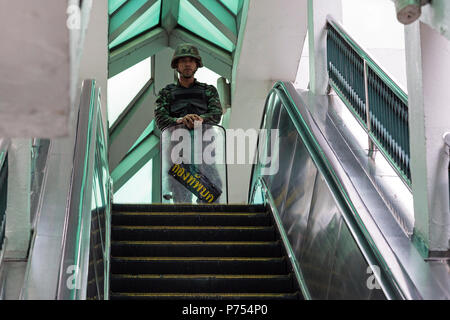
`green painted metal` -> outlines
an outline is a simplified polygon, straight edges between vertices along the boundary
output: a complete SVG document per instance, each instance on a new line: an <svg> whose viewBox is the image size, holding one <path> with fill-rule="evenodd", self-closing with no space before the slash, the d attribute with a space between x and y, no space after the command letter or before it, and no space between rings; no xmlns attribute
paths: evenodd
<svg viewBox="0 0 450 320"><path fill-rule="evenodd" d="M238 0L218 0L224 5L235 15L237 15L239 11L242 6L242 1Z"/></svg>
<svg viewBox="0 0 450 320"><path fill-rule="evenodd" d="M222 23L236 36L237 34L236 20L235 16L223 7L220 3L216 1L206 0L195 0L202 4L207 10L213 14L215 18L216 18ZM192 3L193 3L194 0L188 0Z"/></svg>
<svg viewBox="0 0 450 320"><path fill-rule="evenodd" d="M177 26L178 22L179 8L180 4L179 1L168 1L164 0L162 3L161 14L161 26L165 29L168 34Z"/></svg>
<svg viewBox="0 0 450 320"><path fill-rule="evenodd" d="M126 127L139 107L141 106L147 95L152 94L154 85L152 78L146 84L139 92L133 100L121 114L111 127L109 133L110 140L109 141L109 145L111 145L118 135L126 129Z"/></svg>
<svg viewBox="0 0 450 320"><path fill-rule="evenodd" d="M108 11L109 15L111 15L118 9L126 2L130 0L108 0Z"/></svg>
<svg viewBox="0 0 450 320"><path fill-rule="evenodd" d="M159 23L161 10L161 0L156 1L152 0L143 1L141 0L135 0L129 4L131 5L126 4L121 8L118 11L111 19L109 32L110 36L115 34L119 29L120 33L116 38L115 36L109 45L110 49L117 46L138 35L158 25ZM140 12L141 8L147 9L143 13ZM137 13L138 17L134 17ZM126 28L122 28L124 24ZM147 10L149 4L151 5ZM137 6L138 3L141 6Z"/></svg>
<svg viewBox="0 0 450 320"><path fill-rule="evenodd" d="M108 78L111 78L159 52L161 50L167 47L168 37L166 31L160 27L157 27L145 32L129 41L110 50L109 59Z"/></svg>
<svg viewBox="0 0 450 320"><path fill-rule="evenodd" d="M231 41L212 23L204 16L187 0L180 0L180 5L178 21L179 25L187 29L193 33L228 51L228 52L232 52L235 48L235 44Z"/></svg>
<svg viewBox="0 0 450 320"><path fill-rule="evenodd" d="M148 126L143 132L130 149L129 152L131 152L144 140L151 134L152 134L155 128L155 120L152 120Z"/></svg>
<svg viewBox="0 0 450 320"><path fill-rule="evenodd" d="M151 159L157 154L159 153L159 138L153 134L144 139L141 143L125 156L125 157L120 163L113 171L111 175L113 180L114 189L118 190Z"/></svg>
<svg viewBox="0 0 450 320"><path fill-rule="evenodd" d="M329 18L327 26L328 30L327 37L327 67L331 85L357 119L377 147L409 188L411 187L410 152L407 96L352 38L347 34L337 22ZM367 78L367 97L366 90L365 74Z"/></svg>

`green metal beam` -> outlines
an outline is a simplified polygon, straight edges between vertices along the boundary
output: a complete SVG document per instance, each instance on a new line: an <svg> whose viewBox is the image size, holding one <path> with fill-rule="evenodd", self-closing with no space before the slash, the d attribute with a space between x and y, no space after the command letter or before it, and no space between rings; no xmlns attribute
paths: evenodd
<svg viewBox="0 0 450 320"><path fill-rule="evenodd" d="M108 77L110 78L155 54L168 46L168 37L166 31L162 28L158 27L143 34L135 39L110 51Z"/></svg>
<svg viewBox="0 0 450 320"><path fill-rule="evenodd" d="M166 30L166 31L169 36L173 29L177 26L178 22L178 16L180 4L180 0L162 0L161 19L161 24L162 28Z"/></svg>
<svg viewBox="0 0 450 320"><path fill-rule="evenodd" d="M113 42L116 38L117 38L126 30L144 13L152 6L156 3L157 0L150 0L148 1L147 1L141 6L131 15L119 26L111 32L110 31L109 38L109 43Z"/></svg>
<svg viewBox="0 0 450 320"><path fill-rule="evenodd" d="M156 157L159 153L159 143L160 139L154 134L150 134L147 138L143 140L140 144L127 154L117 167L113 170L111 174L113 181L114 190L118 190L151 159Z"/></svg>
<svg viewBox="0 0 450 320"><path fill-rule="evenodd" d="M156 97L153 93L153 83L151 79L141 90L113 125L110 130L109 135L109 162L110 170L114 170L132 147L136 141L153 120Z"/></svg>
<svg viewBox="0 0 450 320"><path fill-rule="evenodd" d="M217 18L217 16L213 13L198 0L188 0L197 10L221 32L235 45L236 45L237 38L235 33L231 30ZM224 9L222 14L229 13L228 11ZM233 20L235 20L234 17Z"/></svg>

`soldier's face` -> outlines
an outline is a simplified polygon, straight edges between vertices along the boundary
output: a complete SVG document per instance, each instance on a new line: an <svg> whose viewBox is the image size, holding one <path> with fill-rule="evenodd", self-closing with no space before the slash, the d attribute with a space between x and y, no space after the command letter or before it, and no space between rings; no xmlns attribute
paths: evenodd
<svg viewBox="0 0 450 320"><path fill-rule="evenodd" d="M195 59L191 57L183 57L179 59L178 58L178 63L177 70L183 78L192 78L197 70L197 63Z"/></svg>

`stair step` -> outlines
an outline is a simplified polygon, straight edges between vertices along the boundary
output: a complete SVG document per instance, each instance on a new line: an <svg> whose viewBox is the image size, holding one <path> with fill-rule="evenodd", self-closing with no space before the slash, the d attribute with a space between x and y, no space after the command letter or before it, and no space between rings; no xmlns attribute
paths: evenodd
<svg viewBox="0 0 450 320"><path fill-rule="evenodd" d="M194 300L298 300L300 296L300 292L288 293L169 293L171 292L163 293L130 293L112 292L110 296L110 300L149 300L153 299L170 300L170 299L177 300L185 299Z"/></svg>
<svg viewBox="0 0 450 320"><path fill-rule="evenodd" d="M234 204L228 205L206 204L136 204L113 204L112 208L113 212L123 212L127 211L144 212L217 212L253 212L251 213L260 212L266 212L266 209L264 205L248 205Z"/></svg>
<svg viewBox="0 0 450 320"><path fill-rule="evenodd" d="M272 241L276 239L275 228L272 226L257 227L253 226L190 226L113 226L111 235L112 240L116 241L137 240L135 241L145 240L149 241L164 240L180 241L211 240L215 240L219 241L223 240L244 241Z"/></svg>
<svg viewBox="0 0 450 320"><path fill-rule="evenodd" d="M156 292L160 293L167 292L192 292L201 292L205 293L209 292L224 293L230 292L237 293L241 292L254 293L276 293L291 292L295 290L293 284L293 278L292 274L280 275L237 275L197 274L191 275L181 274L164 274L160 275L144 274L139 275L121 274L113 274L110 279L111 283L111 289L113 292L132 293Z"/></svg>
<svg viewBox="0 0 450 320"><path fill-rule="evenodd" d="M299 287L271 216L264 205L215 205L207 204L193 205L187 204L165 205L113 204L111 220L110 300L180 300L184 299L213 300L281 300L301 298Z"/></svg>
<svg viewBox="0 0 450 320"><path fill-rule="evenodd" d="M230 257L234 256L241 257L255 256L264 257L274 257L282 255L281 241L188 241L113 241L111 244L111 256L132 256L136 257L161 256L209 256L207 257L217 256Z"/></svg>
<svg viewBox="0 0 450 320"><path fill-rule="evenodd" d="M274 258L262 257L166 257L111 257L111 274L163 274L167 273L174 274L209 274L213 273L228 274L284 274L288 273L286 259L285 257Z"/></svg>
<svg viewBox="0 0 450 320"><path fill-rule="evenodd" d="M215 212L129 212L115 212L112 216L112 221L113 225L151 226L160 225L174 226L178 225L195 226L212 226L216 225L227 226L237 226L241 225L252 226L268 226L272 224L268 213L222 212L221 213Z"/></svg>

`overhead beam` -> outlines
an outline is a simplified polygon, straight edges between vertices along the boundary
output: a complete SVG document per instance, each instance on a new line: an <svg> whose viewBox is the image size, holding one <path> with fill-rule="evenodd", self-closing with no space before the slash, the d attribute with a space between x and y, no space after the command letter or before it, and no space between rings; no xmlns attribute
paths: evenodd
<svg viewBox="0 0 450 320"><path fill-rule="evenodd" d="M169 46L175 49L179 44L188 42L193 44L197 47L202 58L203 64L211 70L224 77L228 79L231 79L233 60L230 54L216 47L211 45L206 41L197 36L183 30L176 28L172 32L169 39Z"/></svg>
<svg viewBox="0 0 450 320"><path fill-rule="evenodd" d="M119 118L114 124L110 131L109 160L109 166L111 171L116 168L142 133L148 126L154 117L154 110L156 97L153 93L153 83L148 82L133 100Z"/></svg>
<svg viewBox="0 0 450 320"><path fill-rule="evenodd" d="M206 17L208 21L209 21L221 32L235 45L237 40L235 33L231 30L224 24L207 8L198 0L188 0L202 15Z"/></svg>
<svg viewBox="0 0 450 320"><path fill-rule="evenodd" d="M161 24L162 28L166 30L166 31L169 36L173 29L177 26L178 22L178 17L179 11L180 1L168 0L162 0L161 17Z"/></svg>
<svg viewBox="0 0 450 320"><path fill-rule="evenodd" d="M143 14L151 7L155 4L157 0L148 0L119 26L112 31L109 36L109 43L113 42L116 39L127 29ZM111 18L114 19L114 16Z"/></svg>
<svg viewBox="0 0 450 320"><path fill-rule="evenodd" d="M166 31L163 29L158 27L145 33L133 40L117 48L110 51L109 66L109 78L114 76L145 59L152 56L161 50L168 46L168 37Z"/></svg>
<svg viewBox="0 0 450 320"><path fill-rule="evenodd" d="M126 156L120 163L112 172L113 186L115 191L117 191L151 159L155 157L159 152L159 143L160 139L156 135L151 134L135 148L129 153Z"/></svg>

